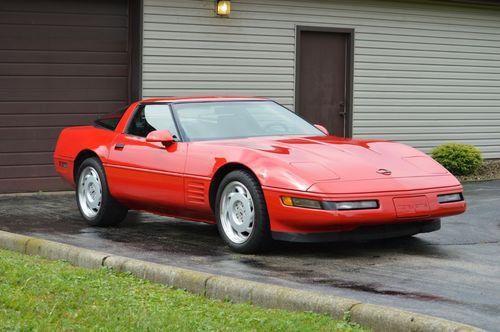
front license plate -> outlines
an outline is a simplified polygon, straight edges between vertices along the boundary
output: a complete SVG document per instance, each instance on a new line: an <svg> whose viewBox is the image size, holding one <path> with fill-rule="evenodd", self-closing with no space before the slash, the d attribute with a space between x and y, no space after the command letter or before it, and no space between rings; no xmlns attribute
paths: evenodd
<svg viewBox="0 0 500 332"><path fill-rule="evenodd" d="M424 216L428 215L429 209L429 205L426 196L416 196L412 197L393 198L395 208L396 209L396 213L398 217L411 217Z"/></svg>

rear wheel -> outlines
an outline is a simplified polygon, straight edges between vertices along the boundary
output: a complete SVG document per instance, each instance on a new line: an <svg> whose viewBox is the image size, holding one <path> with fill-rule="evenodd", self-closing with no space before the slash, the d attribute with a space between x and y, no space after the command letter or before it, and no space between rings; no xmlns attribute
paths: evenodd
<svg viewBox="0 0 500 332"><path fill-rule="evenodd" d="M76 198L79 210L82 216L90 226L111 226L119 224L127 215L128 209L113 198L109 192L103 167L99 159L94 157L84 160L79 167L76 185Z"/></svg>
<svg viewBox="0 0 500 332"><path fill-rule="evenodd" d="M219 232L221 236L231 249L241 253L255 253L269 248L271 241L269 221L267 209L264 197L260 186L256 179L246 171L241 170L237 170L226 175L219 186L216 198L215 211Z"/></svg>

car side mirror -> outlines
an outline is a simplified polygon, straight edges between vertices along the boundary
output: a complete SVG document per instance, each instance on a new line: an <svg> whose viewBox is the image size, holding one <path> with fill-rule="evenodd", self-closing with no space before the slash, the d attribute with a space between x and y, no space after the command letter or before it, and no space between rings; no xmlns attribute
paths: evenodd
<svg viewBox="0 0 500 332"><path fill-rule="evenodd" d="M330 135L327 129L323 126L318 124L314 124L314 128L315 127L328 136L329 135Z"/></svg>
<svg viewBox="0 0 500 332"><path fill-rule="evenodd" d="M174 143L174 139L171 133L167 130L157 130L149 133L146 138L146 142L157 142L162 143L165 147L169 146Z"/></svg>

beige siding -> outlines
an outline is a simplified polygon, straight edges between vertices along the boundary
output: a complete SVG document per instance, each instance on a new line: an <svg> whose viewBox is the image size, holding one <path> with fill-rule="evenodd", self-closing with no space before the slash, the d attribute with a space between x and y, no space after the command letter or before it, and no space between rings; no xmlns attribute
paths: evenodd
<svg viewBox="0 0 500 332"><path fill-rule="evenodd" d="M356 0L352 1L316 0L305 1L269 0L232 0L233 10L230 18L215 18L213 0L144 0L143 93L144 97L182 95L253 95L270 97L293 109L294 105L295 29L296 25L355 28L354 79L354 136L394 140L410 144L427 151L438 144L453 141L475 144L490 158L500 158L500 6L486 6L434 1L413 2Z"/></svg>

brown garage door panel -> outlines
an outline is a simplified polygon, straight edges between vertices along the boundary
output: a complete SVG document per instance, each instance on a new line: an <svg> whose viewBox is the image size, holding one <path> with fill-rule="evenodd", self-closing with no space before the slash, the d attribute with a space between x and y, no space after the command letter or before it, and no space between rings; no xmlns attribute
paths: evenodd
<svg viewBox="0 0 500 332"><path fill-rule="evenodd" d="M35 139L51 139L56 140L59 134L64 127L16 127L14 128L0 128L0 138L1 144L9 144L14 141L18 140ZM0 159L3 158L0 154ZM1 160L0 163L1 166Z"/></svg>
<svg viewBox="0 0 500 332"><path fill-rule="evenodd" d="M0 86L7 87L10 89L14 89L31 90L52 88L50 89L78 89L82 90L87 89L105 89L122 90L127 87L127 77L57 77L43 76L37 77L10 76L6 77L0 77Z"/></svg>
<svg viewBox="0 0 500 332"><path fill-rule="evenodd" d="M85 101L89 100L98 101L118 101L123 100L122 105L126 104L127 91L116 89L59 89L49 88L47 89L32 89L28 90L14 89L6 89L0 90L0 100L11 101L20 101L22 102L27 100L42 101L52 101L56 102L61 101ZM109 112L113 111L111 108Z"/></svg>
<svg viewBox="0 0 500 332"><path fill-rule="evenodd" d="M9 1L3 0L0 3L0 11L14 11L23 12L27 11L34 12L41 12L65 14L69 13L86 14L101 14L122 15L126 15L127 9L123 0L42 0L13 0Z"/></svg>
<svg viewBox="0 0 500 332"><path fill-rule="evenodd" d="M44 152L53 151L55 147L56 139L29 139L27 140L12 140L8 142L4 141L0 143L0 153L26 152Z"/></svg>
<svg viewBox="0 0 500 332"><path fill-rule="evenodd" d="M88 77L92 76L115 77L123 77L127 78L128 72L128 65L112 64L58 64L18 63L0 63L0 76L10 76L14 75L21 76L77 76Z"/></svg>
<svg viewBox="0 0 500 332"><path fill-rule="evenodd" d="M35 153L31 152L32 153L0 153L0 166L16 166L20 164L25 165L50 165L53 161L53 152L39 152Z"/></svg>
<svg viewBox="0 0 500 332"><path fill-rule="evenodd" d="M52 155L58 135L64 127L91 124L99 115L118 111L129 102L130 67L129 40L129 0L0 0L0 82L0 192L9 192L68 189L57 176L52 165Z"/></svg>
<svg viewBox="0 0 500 332"><path fill-rule="evenodd" d="M72 189L70 185L64 182L58 177L49 177L45 178L36 178L36 187L34 184L34 179L30 178L16 179L0 179L0 192L7 193L23 192L44 191L64 190L68 190Z"/></svg>
<svg viewBox="0 0 500 332"><path fill-rule="evenodd" d="M128 65L128 55L124 52L105 52L87 51L83 52L75 51L60 51L56 52L50 51L38 51L0 50L0 58L2 63L32 63L43 64L47 63L54 64L111 64L109 65L123 64Z"/></svg>
<svg viewBox="0 0 500 332"><path fill-rule="evenodd" d="M54 166L49 164L50 165L34 165L12 166L0 166L0 179L30 178L45 177L55 177L58 175L55 171Z"/></svg>
<svg viewBox="0 0 500 332"><path fill-rule="evenodd" d="M116 15L104 15L86 14L74 13L76 14L66 13L63 15L54 13L32 12L22 12L10 11L8 12L0 12L0 23L5 25L9 24L38 25L53 25L56 21L58 26L89 26L89 22L92 22L92 26L99 27L122 27L127 25L127 16L125 15L120 16Z"/></svg>
<svg viewBox="0 0 500 332"><path fill-rule="evenodd" d="M0 37L3 49L15 49L36 50L40 49L47 50L61 50L66 51L70 50L83 51L90 49L97 51L127 51L127 28L104 28L82 27L71 27L63 26L59 27L45 26L32 27L18 26L7 26L0 29ZM50 38L39 38L39 36L44 36ZM80 36L80 38L75 38L75 36Z"/></svg>
<svg viewBox="0 0 500 332"><path fill-rule="evenodd" d="M13 102L0 102L0 117L3 114L7 115L16 114L63 114L60 116L64 116L69 113L80 114L104 114L118 110L124 106L124 101L93 101L85 100L87 101L75 102L34 102L27 101Z"/></svg>
<svg viewBox="0 0 500 332"><path fill-rule="evenodd" d="M98 116L94 114L77 114L59 115L30 114L26 115L6 115L2 116L2 123L0 123L0 131L2 127L25 127L62 126L70 126L84 124L91 124Z"/></svg>

